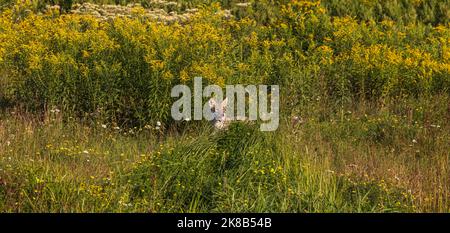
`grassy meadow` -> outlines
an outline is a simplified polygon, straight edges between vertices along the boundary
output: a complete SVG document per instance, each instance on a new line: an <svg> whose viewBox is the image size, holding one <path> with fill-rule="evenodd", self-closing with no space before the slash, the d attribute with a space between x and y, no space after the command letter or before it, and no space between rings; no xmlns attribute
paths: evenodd
<svg viewBox="0 0 450 233"><path fill-rule="evenodd" d="M144 0L140 1L82 0L28 0L22 1L0 0L0 212L328 212L450 212L450 0L342 0L218 1L180 0L172 2ZM174 121L169 114L174 98L170 97L171 88L178 84L192 85L193 78L203 77L205 84L255 84L280 85L280 127L275 132L261 132L258 124L234 122L225 130L217 130L207 121ZM117 12L116 8L107 4L126 6L125 12L113 18L103 11ZM86 10L96 3L100 10ZM62 7L45 7L58 3Z"/></svg>

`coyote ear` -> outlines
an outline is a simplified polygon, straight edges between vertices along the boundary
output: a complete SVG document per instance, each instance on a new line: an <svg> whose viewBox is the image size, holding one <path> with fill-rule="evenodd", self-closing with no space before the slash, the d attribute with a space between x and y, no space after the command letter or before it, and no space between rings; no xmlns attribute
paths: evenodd
<svg viewBox="0 0 450 233"><path fill-rule="evenodd" d="M228 102L228 99L226 98L222 101L221 106L222 110L226 110Z"/></svg>
<svg viewBox="0 0 450 233"><path fill-rule="evenodd" d="M211 98L208 102L209 106L212 111L215 111L215 108L217 104L214 98Z"/></svg>

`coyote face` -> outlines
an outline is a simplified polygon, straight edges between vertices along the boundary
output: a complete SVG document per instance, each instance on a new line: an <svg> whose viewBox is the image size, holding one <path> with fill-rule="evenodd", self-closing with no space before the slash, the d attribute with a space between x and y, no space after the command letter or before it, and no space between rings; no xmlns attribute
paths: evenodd
<svg viewBox="0 0 450 233"><path fill-rule="evenodd" d="M211 121L216 129L225 129L229 124L230 120L227 118L226 113L228 101L226 97L221 103L220 103L214 99L212 98L208 101L210 109L213 114L213 120Z"/></svg>

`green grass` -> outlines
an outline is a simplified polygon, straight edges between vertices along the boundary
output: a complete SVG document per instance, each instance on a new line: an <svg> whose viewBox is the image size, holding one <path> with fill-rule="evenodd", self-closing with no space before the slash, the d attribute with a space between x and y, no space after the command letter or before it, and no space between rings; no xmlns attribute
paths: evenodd
<svg viewBox="0 0 450 233"><path fill-rule="evenodd" d="M448 122L428 122L424 115L435 114L435 119L448 118L448 112L439 109L448 104L448 98L440 96L433 101L394 103L383 108L358 105L345 111L344 120L340 120L340 115L327 110L324 120L313 116L306 116L306 123L292 128L286 120L278 132L267 133L259 132L257 125L233 124L228 131L215 131L207 124L190 123L183 126L183 130L164 134L148 129L128 131L79 122L63 122L58 114L50 114L38 121L23 114L3 114L0 123L0 209L4 212L398 212L449 211L449 130ZM412 108L412 116L404 115L409 112L401 108ZM316 109L321 108L327 107L316 104Z"/></svg>
<svg viewBox="0 0 450 233"><path fill-rule="evenodd" d="M200 5L201 0L183 1L182 7L200 7L200 16L185 24L160 24L139 18L98 21L93 18L71 14L61 15L55 12L45 15L33 14L27 9L43 7L43 1L18 6L11 12L2 7L8 0L0 0L0 123L0 212L450 212L450 38L448 23L448 1L388 1L324 0L321 4L326 10L313 3L282 1L255 1L251 8L237 7L234 1L220 1L225 9L230 9L236 18L225 20L218 14L219 6ZM217 131L207 122L174 122L169 115L172 99L169 94L173 85L190 82L194 76L204 76L209 83L232 84L279 84L281 92L281 124L277 132L261 133L257 124L232 124L228 130ZM295 116L303 117L304 123L292 126L290 119ZM96 3L118 3L107 0Z"/></svg>

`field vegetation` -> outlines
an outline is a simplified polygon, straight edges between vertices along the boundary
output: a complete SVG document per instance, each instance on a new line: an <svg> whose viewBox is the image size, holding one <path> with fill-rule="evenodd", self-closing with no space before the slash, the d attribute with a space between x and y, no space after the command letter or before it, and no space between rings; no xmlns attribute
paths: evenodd
<svg viewBox="0 0 450 233"><path fill-rule="evenodd" d="M114 1L106 0L84 1L0 0L0 212L450 212L450 2L446 0L357 0L207 1ZM189 121L175 122L169 114L174 99L170 97L171 88L178 84L191 85L196 76L204 77L205 84L278 84L281 90L281 125L276 132L260 132L258 124L232 123L228 130L216 131L208 122ZM77 13L72 10L87 2L94 4L119 4L130 8L129 14L115 17ZM190 14L182 20L148 17L148 11L161 8L168 16Z"/></svg>

